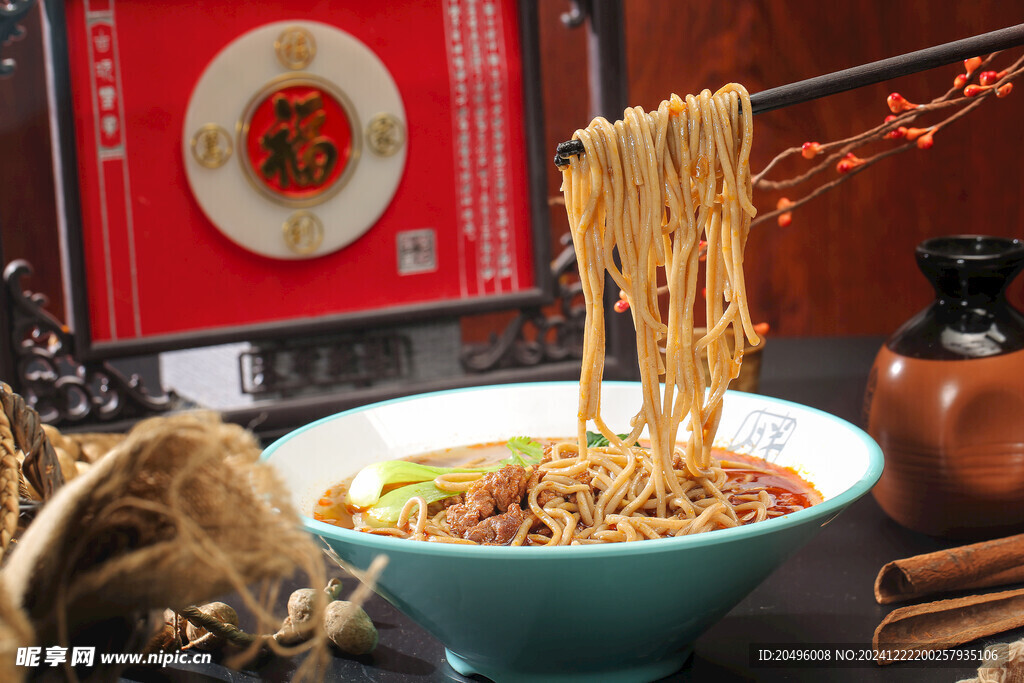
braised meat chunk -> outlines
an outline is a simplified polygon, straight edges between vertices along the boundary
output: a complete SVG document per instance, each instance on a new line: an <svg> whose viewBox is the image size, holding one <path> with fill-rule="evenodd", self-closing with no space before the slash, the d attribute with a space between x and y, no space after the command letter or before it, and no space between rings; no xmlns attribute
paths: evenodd
<svg viewBox="0 0 1024 683"><path fill-rule="evenodd" d="M497 471L488 473L474 483L464 495L464 501L450 505L446 508L446 517L450 530L461 537L483 543L502 544L510 541L524 518L519 505L526 490L529 477L526 469L517 465L508 465ZM505 537L504 528L514 524L515 529L503 540L496 540ZM499 517L503 520L490 521ZM479 536L480 540L472 536Z"/></svg>
<svg viewBox="0 0 1024 683"><path fill-rule="evenodd" d="M518 503L511 503L506 512L486 518L466 532L464 537L478 543L492 545L506 545L514 538L526 517Z"/></svg>
<svg viewBox="0 0 1024 683"><path fill-rule="evenodd" d="M495 472L489 473L471 487L470 491L480 485L486 487L491 493L495 505L499 511L504 512L513 504L518 504L524 495L529 477L526 468L516 465L508 465Z"/></svg>
<svg viewBox="0 0 1024 683"><path fill-rule="evenodd" d="M486 518L494 514L494 508L493 499L483 495L472 496L467 492L465 502L457 503L447 506L446 511L446 518L450 529L452 533L461 537L465 537L466 532L480 522L481 519Z"/></svg>

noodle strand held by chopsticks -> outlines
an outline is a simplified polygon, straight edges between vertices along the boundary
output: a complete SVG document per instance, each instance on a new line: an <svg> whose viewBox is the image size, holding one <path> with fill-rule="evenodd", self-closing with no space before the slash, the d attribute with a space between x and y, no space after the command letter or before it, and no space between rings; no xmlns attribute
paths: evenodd
<svg viewBox="0 0 1024 683"><path fill-rule="evenodd" d="M759 343L748 314L743 275L743 255L753 211L749 162L752 139L750 99L744 87L731 83L715 93L671 97L650 114L637 107L625 111L621 121L611 123L600 117L573 136L583 143L584 154L572 158L562 174L565 203L587 310L575 442L565 441L550 446L525 494L523 515L509 544L556 545L631 541L704 532L773 516L774 499L765 490L738 485L711 454L726 389L739 372L745 343ZM609 426L601 417L601 388L605 359L605 315L603 307L606 273L625 294L634 323L643 400L630 424ZM445 503L413 498L402 508L397 528L366 529L374 533L445 542L468 542L450 528ZM434 483L445 492L469 491L481 474L440 475ZM707 332L694 338L694 316L701 286L706 290ZM588 446L587 429L590 424L609 442L607 446ZM702 242L706 243L705 279L699 277ZM658 290L662 278L669 292L665 311ZM642 447L636 442L645 428L651 447ZM701 354L706 352L710 371L703 370Z"/></svg>
<svg viewBox="0 0 1024 683"><path fill-rule="evenodd" d="M752 142L752 116L748 94L742 86L730 83L713 95L708 90L684 100L674 95L650 115L639 108L627 109L622 121L612 124L599 118L573 136L583 143L585 154L570 159L563 171L563 189L585 297L587 319L581 377L578 422L580 460L590 457L584 435L592 419L617 452L644 451L613 438L599 417L605 346L603 280L607 271L626 296L635 325L643 403L632 427L647 426L650 441L648 481L639 497L654 497L658 519L677 513L667 508L669 498L686 498L673 464L677 437L684 422L689 435L681 461L691 477L711 480L711 449L728 383L738 375L745 341L759 343L747 310L743 273L743 252L753 214L749 158ZM627 501L621 492L629 477L617 476L599 495L596 508L615 520L610 508L622 505L630 514L642 508L646 500ZM693 338L700 240L707 243L705 282L707 331L698 341ZM738 518L727 498L716 489L707 493L717 502L699 513L697 526L718 515L733 522ZM657 278L662 270L668 285L667 317L660 309ZM711 375L706 378L699 359L706 348ZM618 257L618 268L612 261L613 249Z"/></svg>

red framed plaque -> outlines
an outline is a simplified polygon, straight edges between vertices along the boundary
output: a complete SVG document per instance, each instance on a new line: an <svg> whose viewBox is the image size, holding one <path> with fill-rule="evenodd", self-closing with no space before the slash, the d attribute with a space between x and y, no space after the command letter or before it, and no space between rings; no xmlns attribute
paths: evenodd
<svg viewBox="0 0 1024 683"><path fill-rule="evenodd" d="M548 232L540 132L534 4L509 0L408 0L398 4L352 0L243 3L221 0L201 4L131 0L66 0L58 13L64 24L51 27L66 207L72 326L82 357L109 357L283 334L304 333L520 306L548 299Z"/></svg>

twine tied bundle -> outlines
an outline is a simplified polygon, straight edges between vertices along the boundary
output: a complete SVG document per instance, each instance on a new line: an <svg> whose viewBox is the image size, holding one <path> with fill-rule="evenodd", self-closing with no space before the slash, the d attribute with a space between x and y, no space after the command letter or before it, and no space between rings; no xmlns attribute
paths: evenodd
<svg viewBox="0 0 1024 683"><path fill-rule="evenodd" d="M166 608L178 609L230 592L237 592L259 621L260 633L281 622L267 608L275 600L277 581L301 569L313 585L324 585L325 573L320 551L301 527L287 495L269 467L258 463L260 449L251 434L208 413L192 413L140 421L119 445L52 496L9 554L0 585L0 672L9 671L17 644L25 644L27 622L33 626L35 645L94 645L108 651L140 651ZM323 637L298 646L315 650L302 666L312 669L327 655ZM2 598L6 595L20 610L9 611ZM260 584L258 600L249 586ZM16 638L7 638L4 629L14 629Z"/></svg>

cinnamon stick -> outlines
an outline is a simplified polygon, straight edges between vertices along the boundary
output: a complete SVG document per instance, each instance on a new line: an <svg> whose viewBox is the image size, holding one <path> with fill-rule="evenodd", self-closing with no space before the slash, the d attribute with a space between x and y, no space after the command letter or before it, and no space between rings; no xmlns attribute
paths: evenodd
<svg viewBox="0 0 1024 683"><path fill-rule="evenodd" d="M906 652L948 649L974 640L1024 626L1024 588L1009 591L929 602L895 609L876 628L873 638L873 649L884 654L876 660L880 664L907 660Z"/></svg>
<svg viewBox="0 0 1024 683"><path fill-rule="evenodd" d="M909 600L937 593L988 587L1024 582L1024 534L1020 534L920 555L891 562L882 567L875 581L874 590L877 603L884 604Z"/></svg>

